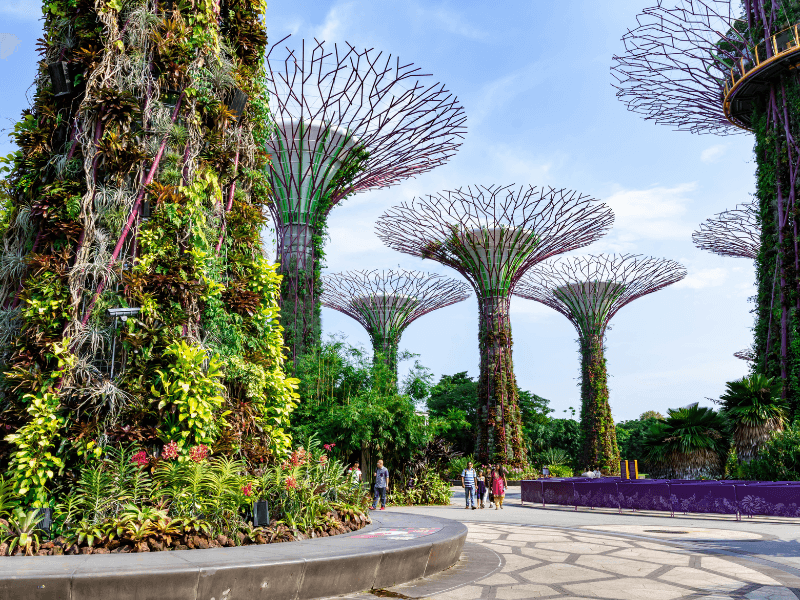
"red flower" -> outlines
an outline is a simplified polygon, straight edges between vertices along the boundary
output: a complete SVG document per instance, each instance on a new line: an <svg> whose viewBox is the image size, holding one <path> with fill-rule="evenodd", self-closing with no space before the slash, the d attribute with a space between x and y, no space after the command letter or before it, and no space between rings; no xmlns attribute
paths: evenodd
<svg viewBox="0 0 800 600"><path fill-rule="evenodd" d="M178 456L178 447L176 442L172 441L163 446L162 455L163 458L169 460L176 459Z"/></svg>
<svg viewBox="0 0 800 600"><path fill-rule="evenodd" d="M324 447L326 451L331 451L336 445L335 443L331 443L329 444L324 444L323 448Z"/></svg>
<svg viewBox="0 0 800 600"><path fill-rule="evenodd" d="M252 483L249 483L241 488L244 495L248 497L251 496L252 492Z"/></svg>
<svg viewBox="0 0 800 600"><path fill-rule="evenodd" d="M327 456L323 454L323 455L320 456L319 462L323 464L327 462L328 458Z"/></svg>
<svg viewBox="0 0 800 600"><path fill-rule="evenodd" d="M208 447L202 444L198 444L200 445L190 448L190 458L195 462L199 463L203 461L208 455L209 451Z"/></svg>
<svg viewBox="0 0 800 600"><path fill-rule="evenodd" d="M145 450L141 450L133 455L131 462L138 464L140 467L144 467L149 463L149 459L147 454Z"/></svg>
<svg viewBox="0 0 800 600"><path fill-rule="evenodd" d="M292 477L288 477L285 482L285 488L287 491L292 489L296 489L297 488L297 484L296 480Z"/></svg>

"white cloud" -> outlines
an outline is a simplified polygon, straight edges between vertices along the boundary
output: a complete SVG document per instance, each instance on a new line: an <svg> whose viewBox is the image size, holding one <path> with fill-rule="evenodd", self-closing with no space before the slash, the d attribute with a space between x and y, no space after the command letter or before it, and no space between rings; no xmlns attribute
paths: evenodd
<svg viewBox="0 0 800 600"><path fill-rule="evenodd" d="M442 29L447 32L470 39L479 40L488 38L488 32L472 25L465 20L463 15L451 10L441 7L433 9L417 4L414 7L415 16L429 25Z"/></svg>
<svg viewBox="0 0 800 600"><path fill-rule="evenodd" d="M3 0L0 4L0 13L21 19L27 19L38 20L42 15L41 2L34 0Z"/></svg>
<svg viewBox="0 0 800 600"><path fill-rule="evenodd" d="M675 287L679 287L693 289L700 289L720 286L724 284L728 276L728 270L723 268L707 268L694 271L690 270L686 278L675 284Z"/></svg>
<svg viewBox="0 0 800 600"><path fill-rule="evenodd" d="M691 200L687 195L697 187L693 182L669 187L654 187L642 190L620 190L603 199L614 210L615 218L612 236L620 242L627 243L642 239L663 240L683 240L690 236L695 225L682 221L686 211L686 204Z"/></svg>
<svg viewBox="0 0 800 600"><path fill-rule="evenodd" d="M315 31L314 37L320 41L335 42L342 41L343 35L346 25L351 24L355 21L353 13L355 6L353 2L348 2L333 6L328 12L324 21Z"/></svg>
<svg viewBox="0 0 800 600"><path fill-rule="evenodd" d="M721 158L724 154L727 148L727 145L714 145L702 151L701 156L701 161L705 163L711 163L715 162Z"/></svg>
<svg viewBox="0 0 800 600"><path fill-rule="evenodd" d="M528 91L542 83L549 75L549 71L545 64L537 61L517 70L497 78L483 85L472 102L465 102L470 127L474 127L492 114L502 112L507 104L517 96Z"/></svg>
<svg viewBox="0 0 800 600"><path fill-rule="evenodd" d="M21 40L16 36L10 33L0 33L0 59L7 59L15 51Z"/></svg>

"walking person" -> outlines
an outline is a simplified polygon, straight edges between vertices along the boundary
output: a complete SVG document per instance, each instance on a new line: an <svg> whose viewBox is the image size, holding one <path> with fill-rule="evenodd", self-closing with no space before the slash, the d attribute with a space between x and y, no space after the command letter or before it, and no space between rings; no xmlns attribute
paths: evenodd
<svg viewBox="0 0 800 600"><path fill-rule="evenodd" d="M462 485L465 491L466 509L470 509L470 503L472 509L476 509L475 489L477 477L476 473L473 467L473 463L470 461L467 466L467 468L463 470L461 475Z"/></svg>
<svg viewBox="0 0 800 600"><path fill-rule="evenodd" d="M502 509L506 486L504 477L495 471L493 469L493 492L495 505L495 509Z"/></svg>
<svg viewBox="0 0 800 600"><path fill-rule="evenodd" d="M487 468L487 473L489 473L487 480L489 506L490 510L494 505L494 497L493 493L494 485L494 478L496 475L494 468L490 463Z"/></svg>
<svg viewBox="0 0 800 600"><path fill-rule="evenodd" d="M386 500L386 494L388 485L389 477L388 469L385 468L382 460L378 460L375 476L374 493L374 499L370 510L376 510L378 501L380 497L381 505L380 510L385 510Z"/></svg>
<svg viewBox="0 0 800 600"><path fill-rule="evenodd" d="M477 492L480 509L484 509L485 507L487 492L486 480L484 475L484 471L482 469L478 471L477 484Z"/></svg>

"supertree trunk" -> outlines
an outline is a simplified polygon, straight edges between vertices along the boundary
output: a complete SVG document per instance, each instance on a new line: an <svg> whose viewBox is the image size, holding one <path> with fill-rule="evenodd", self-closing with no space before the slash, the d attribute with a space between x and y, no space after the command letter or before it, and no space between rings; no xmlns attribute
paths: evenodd
<svg viewBox="0 0 800 600"><path fill-rule="evenodd" d="M800 161L800 151L794 139L800 133L794 100L800 89L795 75L787 75L772 84L764 102L756 108L754 121L756 138L757 186L756 192L762 224L762 247L756 261L757 273L757 307L755 333L757 361L755 367L756 371L770 376L779 375L784 383L782 396L789 400L793 418L797 415L800 396L800 334L798 330L798 309L800 297L797 292L798 270L796 183Z"/></svg>
<svg viewBox="0 0 800 600"><path fill-rule="evenodd" d="M322 237L313 225L297 224L284 225L278 233L279 239L279 248L280 272L283 278L281 288L281 319L284 330L285 345L290 349L290 355L301 356L319 342L321 334L321 284L320 279L322 247L320 241Z"/></svg>
<svg viewBox="0 0 800 600"><path fill-rule="evenodd" d="M580 340L581 362L581 425L583 437L583 464L590 469L601 469L604 473L618 474L620 454L616 438L615 427L610 407L606 364L602 335L590 335Z"/></svg>
<svg viewBox="0 0 800 600"><path fill-rule="evenodd" d="M508 464L515 464L524 461L525 453L522 438L522 428L516 381L513 370L511 329L509 315L510 301L508 297L490 297L481 300L481 309L479 329L480 369L478 392L479 408L478 454L481 461L493 460Z"/></svg>
<svg viewBox="0 0 800 600"><path fill-rule="evenodd" d="M382 360L392 372L397 380L397 357L398 353L399 337L391 334L385 335L376 332L371 334L371 338L373 349L373 356L375 361Z"/></svg>

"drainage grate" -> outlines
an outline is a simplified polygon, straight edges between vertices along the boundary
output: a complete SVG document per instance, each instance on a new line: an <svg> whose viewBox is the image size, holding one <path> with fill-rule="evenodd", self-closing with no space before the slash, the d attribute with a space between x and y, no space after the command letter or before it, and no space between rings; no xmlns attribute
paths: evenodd
<svg viewBox="0 0 800 600"><path fill-rule="evenodd" d="M688 534L691 532L687 531L664 530L644 530L645 533L671 534Z"/></svg>

